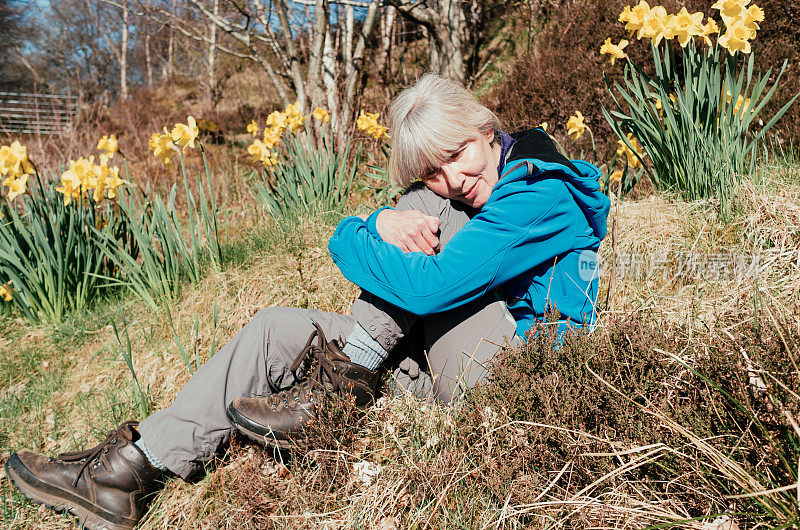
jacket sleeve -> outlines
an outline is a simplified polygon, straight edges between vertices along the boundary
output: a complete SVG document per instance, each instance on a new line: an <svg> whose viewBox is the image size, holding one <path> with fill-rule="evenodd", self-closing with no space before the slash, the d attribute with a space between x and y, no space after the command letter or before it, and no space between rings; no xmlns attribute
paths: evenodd
<svg viewBox="0 0 800 530"><path fill-rule="evenodd" d="M346 278L371 293L411 313L423 315L445 311L481 297L489 290L571 249L575 238L576 223L585 220L576 204L560 178L544 178L508 184L486 203L482 211L467 223L437 255L429 256L421 252L404 253L399 247L383 241L369 229L365 221L357 217L349 217L340 222L328 245L334 261Z"/></svg>

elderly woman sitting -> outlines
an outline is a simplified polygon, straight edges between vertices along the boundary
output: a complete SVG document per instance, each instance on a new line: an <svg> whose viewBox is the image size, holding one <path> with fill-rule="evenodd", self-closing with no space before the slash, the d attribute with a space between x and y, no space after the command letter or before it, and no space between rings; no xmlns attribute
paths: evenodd
<svg viewBox="0 0 800 530"><path fill-rule="evenodd" d="M343 275L363 289L352 307L353 316L308 309L268 308L259 312L237 335L195 373L171 405L138 423L126 421L93 450L60 455L53 460L25 450L11 456L6 465L9 477L28 498L76 513L82 523L115 529L132 528L144 513L147 495L158 488L165 470L186 478L200 469L236 429L265 444L285 448L304 423L315 418L322 392L351 393L360 406L374 400L384 363L394 367L394 384L424 398L448 402L486 377L490 361L504 344L521 342L532 325L555 307L561 316L559 333L571 326L594 325L597 292L596 257L601 240L605 237L609 201L598 189L599 169L588 163L561 156L546 133L539 128L509 135L500 129L498 118L459 84L428 74L393 100L390 111L392 142L390 176L409 187L394 209L384 208L365 218L349 217L340 222L328 246Z"/></svg>

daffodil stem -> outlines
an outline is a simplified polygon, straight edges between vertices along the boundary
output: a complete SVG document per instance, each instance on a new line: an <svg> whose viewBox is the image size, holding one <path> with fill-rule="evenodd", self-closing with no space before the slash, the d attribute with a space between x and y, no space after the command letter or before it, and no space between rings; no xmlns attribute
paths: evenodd
<svg viewBox="0 0 800 530"><path fill-rule="evenodd" d="M201 154L207 180L210 205L211 206L210 219L212 226L208 227L209 229L213 230L213 234L209 234L214 236L214 253L217 266L221 265L221 249L219 239L218 227L216 215L217 210L216 203L211 180L204 147L202 143L198 143ZM205 201L205 196L201 198Z"/></svg>
<svg viewBox="0 0 800 530"><path fill-rule="evenodd" d="M594 160L598 160L596 145L594 136L591 129L587 124L586 126L585 126L590 135L591 140L593 149L593 154Z"/></svg>

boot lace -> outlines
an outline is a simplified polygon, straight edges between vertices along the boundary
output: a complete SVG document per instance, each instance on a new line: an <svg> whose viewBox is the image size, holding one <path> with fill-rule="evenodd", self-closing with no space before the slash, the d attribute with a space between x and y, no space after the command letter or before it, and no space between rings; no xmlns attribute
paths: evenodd
<svg viewBox="0 0 800 530"><path fill-rule="evenodd" d="M118 437L128 438L128 436L122 432L128 426L130 431L138 425L138 421L126 421L116 429L109 431L104 440L96 446L87 450L62 453L57 456L57 459L66 462L83 462L72 484L76 488L80 478L89 465L93 463L100 455L108 452L110 448L116 444Z"/></svg>
<svg viewBox="0 0 800 530"><path fill-rule="evenodd" d="M311 334L306 344L292 363L290 369L301 382L288 389L266 396L267 401L275 411L281 404L285 407L291 406L292 402L298 403L313 396L314 390L318 388L332 392L339 392L341 380L336 367L332 362L333 359L345 360L336 341L328 341L320 326L314 321L315 330ZM301 373L296 372L302 367ZM317 343L313 344L316 337Z"/></svg>

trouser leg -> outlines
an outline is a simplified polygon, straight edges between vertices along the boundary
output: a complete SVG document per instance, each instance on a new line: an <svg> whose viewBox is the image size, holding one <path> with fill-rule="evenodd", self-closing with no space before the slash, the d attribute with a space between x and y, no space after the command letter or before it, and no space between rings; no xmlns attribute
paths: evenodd
<svg viewBox="0 0 800 530"><path fill-rule="evenodd" d="M392 371L389 388L394 394L409 393L425 400L449 403L485 379L489 374L491 360L505 344L517 345L522 341L516 334L516 323L508 311L506 304L490 294L483 298L452 310L420 318L418 324L411 329L407 338L392 355L387 363Z"/></svg>
<svg viewBox="0 0 800 530"><path fill-rule="evenodd" d="M417 321L417 316L388 303L366 291L362 291L361 295L351 306L351 310L358 323L387 351L392 352L399 340L403 338ZM440 197L423 185L418 184L406 192L399 200L396 206L396 210L417 210L427 215L440 218L439 233L440 248L445 246L449 241L469 220L472 213L463 204Z"/></svg>
<svg viewBox="0 0 800 530"><path fill-rule="evenodd" d="M182 389L171 406L155 413L140 423L139 430L149 450L173 472L185 478L197 470L202 463L211 459L221 444L229 439L232 429L225 412L228 404L236 398L271 393L291 386L296 380L289 368L314 329L313 322L319 324L328 340L346 336L352 331L355 321L353 317L316 310L289 308L267 308L258 312L239 333L196 372Z"/></svg>
<svg viewBox="0 0 800 530"><path fill-rule="evenodd" d="M395 385L420 397L449 402L457 393L457 388L470 388L486 377L487 363L504 343L506 337L515 338L515 323L504 304L491 293L482 299L449 311L424 317L417 327L424 336L423 347L428 351L428 359L421 359L419 350L410 343L404 350L393 353L390 364L398 367L392 372ZM356 319L386 350L392 352L400 339L405 338L420 318L363 291L351 308ZM440 246L444 247L455 234L470 220L470 212L463 204L440 197L420 184L408 192L398 201L397 210L417 210L440 219ZM428 365L433 378L419 369L423 365Z"/></svg>
<svg viewBox="0 0 800 530"><path fill-rule="evenodd" d="M391 352L397 344L406 334L416 322L418 317L389 303L363 290L361 294L351 306L351 310L357 321L382 347ZM449 241L470 219L472 212L461 203L440 197L423 185L417 184L410 189L398 200L396 210L417 210L427 215L440 218L439 233L440 248L444 247Z"/></svg>
<svg viewBox="0 0 800 530"><path fill-rule="evenodd" d="M424 327L428 364L433 380L433 399L447 404L454 400L486 378L490 368L489 362L507 342L517 344L520 340L516 335L516 322L510 314L505 303L492 296L488 296L449 311L424 317Z"/></svg>

